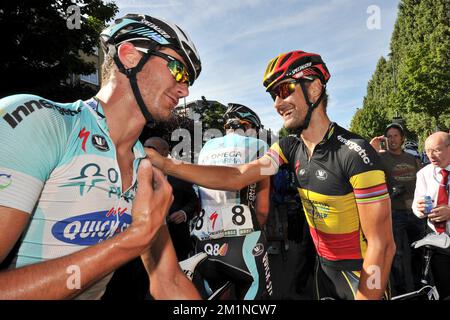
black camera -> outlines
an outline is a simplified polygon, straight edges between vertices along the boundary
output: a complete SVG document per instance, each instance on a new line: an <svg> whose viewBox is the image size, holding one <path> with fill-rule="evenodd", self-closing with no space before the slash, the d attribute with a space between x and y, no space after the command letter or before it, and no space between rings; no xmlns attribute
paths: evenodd
<svg viewBox="0 0 450 320"><path fill-rule="evenodd" d="M380 142L380 149L386 151L388 150L387 141L386 137L385 139L384 137Z"/></svg>

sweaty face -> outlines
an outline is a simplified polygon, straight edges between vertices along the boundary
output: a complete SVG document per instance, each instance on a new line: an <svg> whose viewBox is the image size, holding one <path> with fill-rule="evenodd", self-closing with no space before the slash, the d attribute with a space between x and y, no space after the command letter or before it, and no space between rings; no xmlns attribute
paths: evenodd
<svg viewBox="0 0 450 320"><path fill-rule="evenodd" d="M387 131L388 145L390 150L393 151L397 151L401 149L402 147L403 141L403 137L401 133L398 129L394 128L392 128Z"/></svg>
<svg viewBox="0 0 450 320"><path fill-rule="evenodd" d="M176 82L167 65L168 62L163 58L156 56L151 56L151 57L144 66L141 72L137 74L138 85L145 103L150 112L156 121L160 121L165 122L170 121L173 117L173 110L179 104L179 99L188 96L189 93L187 84ZM164 48L159 51L173 57L184 63L185 63L181 56L177 54L174 50L168 48Z"/></svg>
<svg viewBox="0 0 450 320"><path fill-rule="evenodd" d="M284 122L284 127L290 131L294 131L302 126L304 122L307 110L307 105L303 93L299 84L296 84L294 92L284 99L277 96L275 100L275 108L282 118Z"/></svg>

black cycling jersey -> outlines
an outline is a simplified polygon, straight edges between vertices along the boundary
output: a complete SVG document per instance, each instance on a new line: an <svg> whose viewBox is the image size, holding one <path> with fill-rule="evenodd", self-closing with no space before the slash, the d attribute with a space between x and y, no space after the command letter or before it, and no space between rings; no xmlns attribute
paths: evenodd
<svg viewBox="0 0 450 320"><path fill-rule="evenodd" d="M298 184L298 189L315 246L322 263L343 270L360 270L366 249L367 244L359 220L358 205L381 201L389 198L385 177L379 156L369 143L359 136L346 130L335 123L331 123L323 139L315 148L310 158L307 149L301 138L290 136L271 146L268 155L276 167L286 163L295 171Z"/></svg>

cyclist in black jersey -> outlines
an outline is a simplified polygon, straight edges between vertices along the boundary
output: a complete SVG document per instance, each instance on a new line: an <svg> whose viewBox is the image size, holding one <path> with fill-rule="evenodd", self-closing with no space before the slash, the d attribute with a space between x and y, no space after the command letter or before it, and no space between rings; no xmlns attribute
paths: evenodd
<svg viewBox="0 0 450 320"><path fill-rule="evenodd" d="M388 298L387 283L395 248L393 239L389 196L379 156L367 141L330 121L326 113L327 97L325 87L330 75L326 66L319 55L300 51L292 51L278 56L270 60L264 77L264 85L274 100L274 107L283 119L285 127L293 134L272 145L268 153L260 159L238 167L214 167L175 163L150 152L152 163L165 172L209 188L236 190L276 173L280 165L288 164L296 173L299 192L319 260L314 285L317 290L317 298L329 297L337 299L377 299Z"/></svg>

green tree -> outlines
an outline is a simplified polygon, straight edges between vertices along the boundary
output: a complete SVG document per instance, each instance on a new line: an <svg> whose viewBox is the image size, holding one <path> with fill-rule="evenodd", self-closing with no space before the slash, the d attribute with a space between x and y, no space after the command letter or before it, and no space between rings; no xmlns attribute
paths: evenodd
<svg viewBox="0 0 450 320"><path fill-rule="evenodd" d="M396 104L403 107L410 114L421 113L435 119L435 123L442 128L449 122L450 94L449 86L450 82L450 0L437 0L435 1L421 1L416 4L410 1L405 1L405 8L410 7L415 22L414 35L414 41L406 44L404 52L401 56L402 60L399 64L398 77L398 93L396 97ZM425 126L421 126L416 129L421 129Z"/></svg>
<svg viewBox="0 0 450 320"><path fill-rule="evenodd" d="M80 55L80 51L90 55L98 44L99 34L109 20L117 13L118 9L114 3L104 3L100 0L42 0L38 1L28 0L20 0L18 1L2 1L0 5L0 34L2 41L2 62L0 66L1 80L0 91L0 97L16 93L35 93L53 99L71 100L71 95L77 96L81 92L75 92L65 84L71 74L89 74L95 71L94 65L83 60ZM77 19L73 11L67 10L75 4L80 10L80 29L75 25L68 25L68 20Z"/></svg>
<svg viewBox="0 0 450 320"><path fill-rule="evenodd" d="M351 123L351 129L367 138L373 133L380 134L387 123L396 115L400 115L405 121L410 136L418 137L420 146L429 134L437 129L446 130L450 127L450 53L450 0L402 0L399 6L399 12L391 40L391 52L388 59L381 58L372 78L368 83L367 92L362 108L355 113Z"/></svg>
<svg viewBox="0 0 450 320"><path fill-rule="evenodd" d="M212 129L216 129L220 130L223 134L225 133L223 127L225 123L223 116L226 111L227 107L221 103L217 101L213 100L206 100L206 98L202 96L202 100L197 100L193 106L193 111L199 115L199 121L201 121L204 130Z"/></svg>
<svg viewBox="0 0 450 320"><path fill-rule="evenodd" d="M358 134L362 136L364 136L364 130L362 129L364 113L365 110L362 108L357 108L356 112L355 113L352 118L350 125L350 131L351 131Z"/></svg>
<svg viewBox="0 0 450 320"><path fill-rule="evenodd" d="M377 136L383 133L384 129L389 122L389 117L391 114L391 101L390 97L392 90L392 84L393 80L392 71L392 66L385 58L381 57L378 62L375 72L368 84L367 89L367 94L364 99L362 108L358 110L351 122L350 130L370 140L372 137Z"/></svg>
<svg viewBox="0 0 450 320"><path fill-rule="evenodd" d="M285 127L282 127L278 132L278 137L279 139L289 136L290 133L289 132Z"/></svg>

